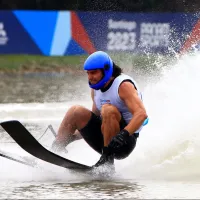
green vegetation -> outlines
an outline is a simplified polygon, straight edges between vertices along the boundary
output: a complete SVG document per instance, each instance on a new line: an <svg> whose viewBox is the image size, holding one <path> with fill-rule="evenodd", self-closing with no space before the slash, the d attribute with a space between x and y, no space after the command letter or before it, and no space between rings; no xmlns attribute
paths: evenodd
<svg viewBox="0 0 200 200"><path fill-rule="evenodd" d="M54 56L50 57L46 56L26 55L0 55L0 72L21 72L28 71L32 72L49 71L47 72L56 71L81 70L84 62L88 55L80 56ZM158 65L163 65L167 63L166 57L160 56L152 56L143 55L143 56L128 54L120 53L122 54L116 53L118 54L110 54L112 58L116 64L123 68L129 67L130 68L143 70L145 71L151 69L155 70L161 66Z"/></svg>
<svg viewBox="0 0 200 200"><path fill-rule="evenodd" d="M76 69L80 67L81 63L85 58L85 56L72 56L54 57L31 55L0 55L0 71L10 72L23 71L23 70L28 71L57 71L63 68L75 67Z"/></svg>

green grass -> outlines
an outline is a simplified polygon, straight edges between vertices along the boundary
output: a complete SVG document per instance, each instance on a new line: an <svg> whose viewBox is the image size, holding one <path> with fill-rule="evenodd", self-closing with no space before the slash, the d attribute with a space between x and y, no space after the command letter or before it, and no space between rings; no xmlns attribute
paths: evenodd
<svg viewBox="0 0 200 200"><path fill-rule="evenodd" d="M62 68L69 67L80 67L81 63L87 57L85 56L73 56L53 57L43 56L29 55L0 55L0 70L7 70L5 71L11 70L30 69L35 68L36 70L39 69L54 69L62 67Z"/></svg>
<svg viewBox="0 0 200 200"><path fill-rule="evenodd" d="M6 72L19 71L56 71L68 69L73 69L77 70L78 69L82 69L83 64L88 55L80 56L54 56L50 57L46 56L26 55L0 55L0 71ZM160 63L165 63L168 59L165 58L167 57L159 56L152 56L154 55L148 56L143 56L121 53L122 54L117 53L119 54L110 54L111 57L114 61L117 64L121 67L124 68L127 66L131 67L135 69L136 68L143 70L150 69L156 69Z"/></svg>

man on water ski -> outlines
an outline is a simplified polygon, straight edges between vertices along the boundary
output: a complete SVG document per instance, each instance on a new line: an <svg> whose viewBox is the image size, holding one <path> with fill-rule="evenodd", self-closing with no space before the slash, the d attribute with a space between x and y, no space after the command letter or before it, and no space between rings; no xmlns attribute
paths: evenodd
<svg viewBox="0 0 200 200"><path fill-rule="evenodd" d="M87 73L89 85L91 89L91 97L93 101L92 111L82 106L77 105L72 106L67 112L60 126L55 140L52 145L52 149L57 152L64 150L67 145L78 138L83 138L88 144L91 147L101 155L99 160L93 167L106 166L114 167L114 159L123 159L130 155L130 154L135 147L138 136L144 125L148 124L148 117L142 101L142 95L134 79L129 76L122 73L122 69L115 64L107 53L102 51L98 51L91 54L86 60L83 68Z"/></svg>

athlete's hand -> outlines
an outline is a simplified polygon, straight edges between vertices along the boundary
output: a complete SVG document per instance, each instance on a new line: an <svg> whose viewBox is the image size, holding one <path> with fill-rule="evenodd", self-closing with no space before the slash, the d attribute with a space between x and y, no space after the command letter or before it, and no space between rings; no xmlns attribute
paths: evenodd
<svg viewBox="0 0 200 200"><path fill-rule="evenodd" d="M115 150L118 149L127 144L129 139L130 139L129 136L130 136L128 131L124 129L122 130L114 137L112 139L109 145L108 145L111 149Z"/></svg>

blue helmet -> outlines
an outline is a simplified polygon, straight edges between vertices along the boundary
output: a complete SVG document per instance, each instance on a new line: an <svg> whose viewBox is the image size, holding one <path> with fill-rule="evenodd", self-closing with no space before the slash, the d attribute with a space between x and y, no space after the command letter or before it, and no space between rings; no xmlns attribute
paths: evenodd
<svg viewBox="0 0 200 200"><path fill-rule="evenodd" d="M94 89L97 90L101 89L107 82L112 76L113 70L113 62L108 54L102 51L98 51L96 52L91 54L86 60L84 64L84 70L89 70L102 69L104 73L104 75L102 79L97 83L95 84L91 84L89 81L89 86Z"/></svg>

